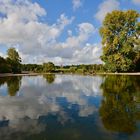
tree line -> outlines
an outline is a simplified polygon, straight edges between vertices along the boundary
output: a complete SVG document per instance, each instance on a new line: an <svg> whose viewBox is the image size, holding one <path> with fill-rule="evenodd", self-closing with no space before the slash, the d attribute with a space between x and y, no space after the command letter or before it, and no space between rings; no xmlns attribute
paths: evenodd
<svg viewBox="0 0 140 140"><path fill-rule="evenodd" d="M91 64L87 65L83 64L79 65L69 65L61 66L55 65L51 62L47 62L49 63L45 63L41 65L42 64L23 64L22 67L22 71L26 73L27 72L32 72L43 73L41 72L46 73L62 73L66 74L64 73L80 74L93 74L97 72L104 72L104 66L101 64Z"/></svg>
<svg viewBox="0 0 140 140"><path fill-rule="evenodd" d="M79 65L74 65L60 66L56 66L51 62L49 62L41 64L21 64L21 57L19 55L18 50L17 52L15 48L9 48L7 51L7 56L6 58L0 57L0 73L29 73L33 72L40 73L71 73L86 74L90 74L101 71L100 72L104 71L104 68L102 64L93 64L87 65L83 64Z"/></svg>

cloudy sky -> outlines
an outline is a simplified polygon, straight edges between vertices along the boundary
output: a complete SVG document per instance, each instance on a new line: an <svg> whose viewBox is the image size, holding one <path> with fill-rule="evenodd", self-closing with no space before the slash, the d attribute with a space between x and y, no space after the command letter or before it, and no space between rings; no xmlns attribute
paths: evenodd
<svg viewBox="0 0 140 140"><path fill-rule="evenodd" d="M98 30L102 24L102 22L107 12L111 12L113 10L118 9L122 10L133 9L140 11L140 0L0 0L0 56L6 57L6 50L10 47L15 47L19 51L21 58L22 56L23 63L41 63L51 61L55 63L60 65L69 64L78 64L85 63L83 64L96 63L102 63L99 57L102 53L101 40Z"/></svg>

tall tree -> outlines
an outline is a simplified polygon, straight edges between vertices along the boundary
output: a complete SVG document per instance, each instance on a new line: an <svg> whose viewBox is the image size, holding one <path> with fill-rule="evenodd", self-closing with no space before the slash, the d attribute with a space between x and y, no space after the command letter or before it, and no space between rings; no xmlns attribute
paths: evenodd
<svg viewBox="0 0 140 140"><path fill-rule="evenodd" d="M17 73L21 72L21 66L20 62L21 64L21 59L18 52L14 49L16 48L9 48L7 51L7 56L8 54L7 61L10 66L11 64L11 68L13 73Z"/></svg>
<svg viewBox="0 0 140 140"><path fill-rule="evenodd" d="M55 69L55 65L51 62L47 62L49 63L44 63L43 66L43 71L46 72L53 72Z"/></svg>
<svg viewBox="0 0 140 140"><path fill-rule="evenodd" d="M16 48L9 48L7 51L8 58L13 61L19 63L21 62L21 59L18 52L14 49Z"/></svg>
<svg viewBox="0 0 140 140"><path fill-rule="evenodd" d="M103 55L101 56L102 62L103 60L105 64L105 68L109 71L116 72L114 71L122 72L131 71L135 69L136 65L136 57L138 57L139 51L137 48L138 44L138 40L140 40L139 35L140 37L140 22L138 22L138 18L140 17L140 14L137 12L133 10L129 10L127 11L113 11L112 13L108 13L104 20L103 25L100 29L100 33L102 38L103 51Z"/></svg>

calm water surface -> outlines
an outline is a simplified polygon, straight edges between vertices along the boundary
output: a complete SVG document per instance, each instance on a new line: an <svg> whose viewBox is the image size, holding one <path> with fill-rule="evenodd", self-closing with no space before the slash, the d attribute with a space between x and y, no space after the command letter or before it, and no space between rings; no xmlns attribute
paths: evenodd
<svg viewBox="0 0 140 140"><path fill-rule="evenodd" d="M86 76L57 75L45 75L41 76L34 76L12 77L6 77L0 78L0 140L140 140L140 76L96 76L92 77Z"/></svg>

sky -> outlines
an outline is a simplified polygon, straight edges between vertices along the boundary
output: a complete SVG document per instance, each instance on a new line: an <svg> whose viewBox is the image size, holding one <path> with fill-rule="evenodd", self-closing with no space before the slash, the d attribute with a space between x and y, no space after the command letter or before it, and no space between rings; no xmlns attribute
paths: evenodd
<svg viewBox="0 0 140 140"><path fill-rule="evenodd" d="M132 9L136 10L140 13L140 0L0 0L0 56L6 57L6 52L8 48L13 47L18 51L22 59L22 63L36 63L38 64L48 62L50 61L57 65L85 64L98 64L103 62L100 59L102 52L101 38L99 34L99 29L102 25L103 20L106 14L114 10L125 10Z"/></svg>

